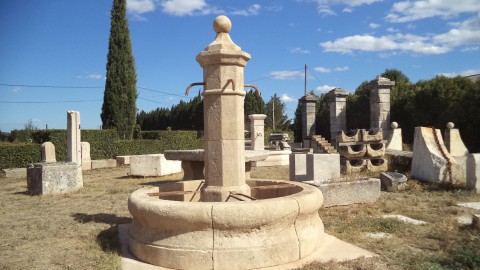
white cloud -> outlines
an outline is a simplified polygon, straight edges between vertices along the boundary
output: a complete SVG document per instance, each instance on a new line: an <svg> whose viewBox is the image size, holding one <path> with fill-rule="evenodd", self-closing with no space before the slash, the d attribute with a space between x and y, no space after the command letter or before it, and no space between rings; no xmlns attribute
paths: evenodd
<svg viewBox="0 0 480 270"><path fill-rule="evenodd" d="M471 69L463 71L462 71L458 73L452 72L454 73L439 73L436 75L442 75L448 77L464 76L468 76L473 75L480 74L480 69Z"/></svg>
<svg viewBox="0 0 480 270"><path fill-rule="evenodd" d="M345 66L341 67L337 67L333 70L338 71L345 71L349 69L349 67L348 66Z"/></svg>
<svg viewBox="0 0 480 270"><path fill-rule="evenodd" d="M341 10L343 11L341 12L349 13L353 12L353 7L356 7L367 4L368 5L376 2L380 2L383 0L316 0L318 12L323 15L336 15L336 13L333 9L332 7L335 6L347 6Z"/></svg>
<svg viewBox="0 0 480 270"><path fill-rule="evenodd" d="M315 67L314 70L321 73L327 73L331 72L331 69L323 67Z"/></svg>
<svg viewBox="0 0 480 270"><path fill-rule="evenodd" d="M323 85L324 86L320 86L315 89L316 90L321 93L326 93L335 88L336 88L335 86Z"/></svg>
<svg viewBox="0 0 480 270"><path fill-rule="evenodd" d="M161 3L164 12L175 16L180 16L193 15L195 11L203 12L208 8L207 3L203 0L168 0Z"/></svg>
<svg viewBox="0 0 480 270"><path fill-rule="evenodd" d="M462 22L455 24L458 28L454 28L443 34L440 34L433 37L433 41L439 43L446 44L453 47L458 46L472 44L480 44L480 13L478 16L470 18Z"/></svg>
<svg viewBox="0 0 480 270"><path fill-rule="evenodd" d="M243 16L247 16L258 15L259 11L261 8L262 7L258 4L254 4L252 5L246 9L240 10L236 10L231 12L230 14L235 15Z"/></svg>
<svg viewBox="0 0 480 270"><path fill-rule="evenodd" d="M388 30L386 31L393 33L397 32L400 30L390 27L386 29Z"/></svg>
<svg viewBox="0 0 480 270"><path fill-rule="evenodd" d="M22 91L22 87L16 86L12 88L12 92L16 93L17 94L21 92Z"/></svg>
<svg viewBox="0 0 480 270"><path fill-rule="evenodd" d="M154 0L127 0L127 10L132 13L137 14L141 14L154 11L156 7Z"/></svg>
<svg viewBox="0 0 480 270"><path fill-rule="evenodd" d="M84 79L97 80L101 80L106 78L102 75L98 73L89 73L91 74L82 75L78 75L77 78L80 79Z"/></svg>
<svg viewBox="0 0 480 270"><path fill-rule="evenodd" d="M281 101L286 102L297 102L298 100L299 99L295 99L289 96L287 95L289 94L283 94L280 98Z"/></svg>
<svg viewBox="0 0 480 270"><path fill-rule="evenodd" d="M390 12L385 18L389 21L392 22L402 23L434 17L440 17L445 19L455 17L462 13L475 13L480 12L480 2L477 0L463 0L459 1L445 0L418 0L414 1L403 1L394 3Z"/></svg>
<svg viewBox="0 0 480 270"><path fill-rule="evenodd" d="M371 23L369 25L370 28L375 29L379 27L380 27L380 24L372 23Z"/></svg>
<svg viewBox="0 0 480 270"><path fill-rule="evenodd" d="M353 11L353 9L349 7L347 7L343 9L342 12L347 13L352 13Z"/></svg>
<svg viewBox="0 0 480 270"><path fill-rule="evenodd" d="M318 13L324 15L324 16L333 15L337 15L329 6L323 5L318 5L317 10L318 8Z"/></svg>
<svg viewBox="0 0 480 270"><path fill-rule="evenodd" d="M329 41L320 43L320 46L324 48L324 51L328 52L351 53L354 51L367 51L371 52L384 51L407 51L422 54L440 54L448 52L450 48L444 45L436 45L427 40L430 38L407 34L397 34L393 35L389 35L377 37L370 35L357 35L340 38L334 41Z"/></svg>
<svg viewBox="0 0 480 270"><path fill-rule="evenodd" d="M300 71L272 71L271 73L270 71L270 76L274 78L275 79L284 80L291 79L302 78L305 76L304 72Z"/></svg>
<svg viewBox="0 0 480 270"><path fill-rule="evenodd" d="M301 47L295 47L297 48L290 49L290 52L294 54L310 54L311 52L309 50L300 48Z"/></svg>
<svg viewBox="0 0 480 270"><path fill-rule="evenodd" d="M463 52L478 51L480 50L480 46L473 46L471 47L467 47L461 50Z"/></svg>

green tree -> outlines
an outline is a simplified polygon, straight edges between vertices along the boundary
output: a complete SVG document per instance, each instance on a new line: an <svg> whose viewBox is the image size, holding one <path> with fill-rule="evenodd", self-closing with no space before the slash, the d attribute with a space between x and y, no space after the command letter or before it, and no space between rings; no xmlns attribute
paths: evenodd
<svg viewBox="0 0 480 270"><path fill-rule="evenodd" d="M127 139L132 139L134 129L136 122L136 116L137 110L136 106L137 92L136 86L137 80L128 23L126 16L126 0L114 0L111 12L111 25L106 69L107 71L105 89L101 115L103 125L103 129L116 129L120 138Z"/></svg>
<svg viewBox="0 0 480 270"><path fill-rule="evenodd" d="M267 129L272 129L276 131L284 131L288 129L290 125L290 121L286 115L285 110L286 106L275 93L270 100L266 105L266 114L267 116L265 120L265 125Z"/></svg>
<svg viewBox="0 0 480 270"><path fill-rule="evenodd" d="M249 124L250 122L248 116L252 114L266 114L266 110L265 103L260 95L252 90L251 90L246 93L246 95L244 101L244 117L245 127L246 129L250 129L250 125Z"/></svg>

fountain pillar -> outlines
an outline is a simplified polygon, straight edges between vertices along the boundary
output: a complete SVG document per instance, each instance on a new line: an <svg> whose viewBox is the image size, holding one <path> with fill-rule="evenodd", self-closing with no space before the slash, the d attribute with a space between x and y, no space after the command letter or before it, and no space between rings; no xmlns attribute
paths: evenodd
<svg viewBox="0 0 480 270"><path fill-rule="evenodd" d="M250 188L245 181L244 120L244 97L246 93L244 89L244 68L251 56L234 43L228 34L231 28L231 21L225 16L218 16L215 20L213 26L217 34L215 40L203 51L197 55L196 60L203 69L204 89L204 120L205 132L204 137L205 159L205 187L202 191L201 200L213 202L226 201L231 193L241 193L250 196Z"/></svg>

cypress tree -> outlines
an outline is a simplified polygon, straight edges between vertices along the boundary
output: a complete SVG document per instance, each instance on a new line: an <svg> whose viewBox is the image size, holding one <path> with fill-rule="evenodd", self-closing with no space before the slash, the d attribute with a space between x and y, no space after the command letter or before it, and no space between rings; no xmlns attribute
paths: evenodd
<svg viewBox="0 0 480 270"><path fill-rule="evenodd" d="M107 72L104 96L101 115L103 125L103 129L116 129L120 137L124 139L131 139L136 122L136 114L137 110L136 105L137 94L136 83L137 80L128 23L126 16L126 0L114 0L111 12L111 24L107 62Z"/></svg>

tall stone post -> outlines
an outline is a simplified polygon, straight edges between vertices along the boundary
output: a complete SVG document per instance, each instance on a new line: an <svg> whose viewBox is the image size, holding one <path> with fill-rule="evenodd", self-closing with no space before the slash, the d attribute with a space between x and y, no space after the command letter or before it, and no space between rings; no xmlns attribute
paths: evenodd
<svg viewBox="0 0 480 270"><path fill-rule="evenodd" d="M219 16L214 21L213 28L217 34L215 40L203 51L197 55L196 60L203 69L204 89L204 120L205 132L204 137L205 159L205 187L202 191L201 201L226 201L231 192L250 195L250 188L245 181L244 119L244 97L246 93L244 89L244 68L251 56L234 43L228 34L231 28L231 21L225 16Z"/></svg>
<svg viewBox="0 0 480 270"><path fill-rule="evenodd" d="M81 166L81 144L80 121L80 113L77 111L67 111L67 162L73 162L77 163Z"/></svg>
<svg viewBox="0 0 480 270"><path fill-rule="evenodd" d="M299 99L302 104L302 148L310 148L311 146L310 142L313 135L315 135L315 127L316 105L316 99L314 95L308 94Z"/></svg>
<svg viewBox="0 0 480 270"><path fill-rule="evenodd" d="M391 88L395 85L395 82L383 77L379 76L368 83L368 87L370 90L370 128L380 128L384 131L389 130L390 122L390 92ZM383 136L386 137L385 131Z"/></svg>
<svg viewBox="0 0 480 270"><path fill-rule="evenodd" d="M337 147L337 141L336 139L338 131L346 130L346 98L349 94L348 92L340 88L334 88L333 90L329 91L327 95L329 103L330 115L330 126L331 140L330 138L331 144L335 147Z"/></svg>
<svg viewBox="0 0 480 270"><path fill-rule="evenodd" d="M251 114L253 115L249 115L249 117L251 124L251 138L252 150L265 150L264 145L264 120L267 116L264 114Z"/></svg>

